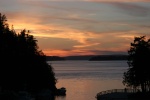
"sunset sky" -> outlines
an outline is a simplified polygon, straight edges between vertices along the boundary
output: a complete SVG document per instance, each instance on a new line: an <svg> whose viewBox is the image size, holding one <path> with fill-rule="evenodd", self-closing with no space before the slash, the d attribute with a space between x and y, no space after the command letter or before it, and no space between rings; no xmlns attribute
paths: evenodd
<svg viewBox="0 0 150 100"><path fill-rule="evenodd" d="M30 34L34 36L38 41L39 49L43 51L45 55L56 56L60 56L83 55L91 55L114 54L127 54L127 50L130 48L130 44L133 40L135 36L139 36L146 35L147 38L150 38L150 0L0 0L0 13L6 15L9 25L13 25L15 30L18 32L24 29L30 30Z"/></svg>

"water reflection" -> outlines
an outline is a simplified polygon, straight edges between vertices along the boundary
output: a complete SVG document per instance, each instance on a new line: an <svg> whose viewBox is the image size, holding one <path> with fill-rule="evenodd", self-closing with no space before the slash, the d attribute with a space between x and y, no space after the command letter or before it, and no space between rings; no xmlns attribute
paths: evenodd
<svg viewBox="0 0 150 100"><path fill-rule="evenodd" d="M102 91L113 89L120 89L124 88L123 84L122 84L121 80L110 80L112 79L106 80L102 79L100 80L94 79L88 80L90 79L59 79L57 85L58 88L64 86L66 87L67 91L66 96L62 97L56 97L56 99L54 100L96 100L95 95L96 97L96 94Z"/></svg>
<svg viewBox="0 0 150 100"><path fill-rule="evenodd" d="M57 61L53 62L52 61L52 65L56 74L56 79L57 77L58 81L56 85L57 88L65 87L67 90L66 96L61 96L55 97L55 100L96 100L95 96L100 92L112 89L120 89L124 88L124 84L123 86L122 81L123 72L128 68L127 65L126 61L99 61L95 62L85 61Z"/></svg>

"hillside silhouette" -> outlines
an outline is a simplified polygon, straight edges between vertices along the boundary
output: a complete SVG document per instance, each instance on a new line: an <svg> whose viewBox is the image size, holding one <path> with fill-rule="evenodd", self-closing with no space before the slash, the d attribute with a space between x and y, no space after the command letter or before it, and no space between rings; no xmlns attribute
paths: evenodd
<svg viewBox="0 0 150 100"><path fill-rule="evenodd" d="M48 62L49 61L57 61L72 60L81 60L96 61L101 61L105 60L103 61L108 60L127 60L127 55L82 55L80 56L66 56L62 57L56 56L46 56Z"/></svg>
<svg viewBox="0 0 150 100"><path fill-rule="evenodd" d="M10 29L7 20L6 16L0 13L0 64L1 62L0 71L0 97L4 96L3 95L3 94L7 95L11 92L10 91L14 93L18 93L21 91L25 91L29 93L33 96L35 97L42 91L47 91L47 90L51 91L51 94L55 94L56 88L55 84L56 86L57 79L56 81L54 70L53 72L53 67L46 62L46 56L41 50L40 51L38 46L37 41L32 35L29 35L29 31L23 30L19 33L16 33L14 29ZM13 99L8 99L11 100Z"/></svg>
<svg viewBox="0 0 150 100"><path fill-rule="evenodd" d="M91 61L97 61L110 60L127 60L127 55L100 55L92 57L88 60Z"/></svg>

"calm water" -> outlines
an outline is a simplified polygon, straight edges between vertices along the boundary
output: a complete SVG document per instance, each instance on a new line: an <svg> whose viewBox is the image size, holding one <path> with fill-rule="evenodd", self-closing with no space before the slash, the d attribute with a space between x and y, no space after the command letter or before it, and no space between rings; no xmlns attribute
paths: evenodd
<svg viewBox="0 0 150 100"><path fill-rule="evenodd" d="M50 63L54 69L54 70L56 77L58 80L57 85L56 83L57 88L66 87L67 91L66 94L68 94L64 97L56 97L56 100L96 100L95 95L99 92L112 89L118 89L125 88L123 84L122 83L123 72L127 71L128 65L127 66L127 61L71 61L67 60L69 61L48 61L49 65Z"/></svg>

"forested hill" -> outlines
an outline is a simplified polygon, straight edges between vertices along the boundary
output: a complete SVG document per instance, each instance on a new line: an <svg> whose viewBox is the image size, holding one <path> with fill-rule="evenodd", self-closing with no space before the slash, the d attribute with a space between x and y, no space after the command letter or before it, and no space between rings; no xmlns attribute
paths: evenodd
<svg viewBox="0 0 150 100"><path fill-rule="evenodd" d="M67 56L63 57L55 56L47 56L47 61L56 61L71 60L85 60L94 61L109 60L127 60L127 55L84 55L82 56Z"/></svg>
<svg viewBox="0 0 150 100"><path fill-rule="evenodd" d="M127 60L127 55L97 55L99 56L95 56L89 59L89 61L95 61L108 60Z"/></svg>
<svg viewBox="0 0 150 100"><path fill-rule="evenodd" d="M49 61L58 61L65 60L65 58L64 57L54 56L46 56L46 60Z"/></svg>
<svg viewBox="0 0 150 100"><path fill-rule="evenodd" d="M95 57L93 56L89 55L91 56L85 55L83 56L67 56L63 57L55 56L47 56L46 60L47 59L49 61L54 61L67 60L88 60L92 57Z"/></svg>

